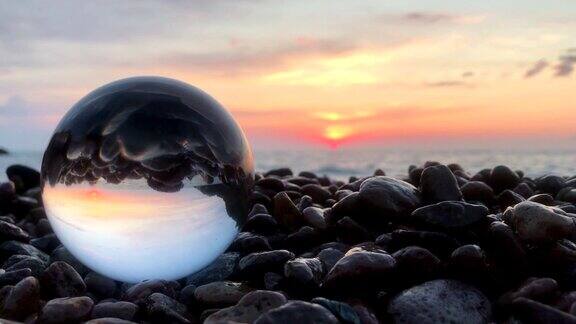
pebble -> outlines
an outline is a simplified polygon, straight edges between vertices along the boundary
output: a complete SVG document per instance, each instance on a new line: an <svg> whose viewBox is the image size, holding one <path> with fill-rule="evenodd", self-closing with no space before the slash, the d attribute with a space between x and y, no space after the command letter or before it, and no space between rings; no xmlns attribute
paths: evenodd
<svg viewBox="0 0 576 324"><path fill-rule="evenodd" d="M72 255L65 247L62 246L57 248L51 253L50 258L50 262L62 261L72 266L81 276L85 276L90 270L83 264Z"/></svg>
<svg viewBox="0 0 576 324"><path fill-rule="evenodd" d="M275 217L278 223L283 225L290 229L294 230L299 228L303 223L303 218L300 211L286 192L280 192L274 196L273 202L274 208L273 216Z"/></svg>
<svg viewBox="0 0 576 324"><path fill-rule="evenodd" d="M302 258L300 257L286 262L284 266L284 276L298 287L318 286L321 282L324 276L324 268L322 262L317 258Z"/></svg>
<svg viewBox="0 0 576 324"><path fill-rule="evenodd" d="M537 187L540 192L547 193L554 196L566 185L566 180L562 177L555 175L546 175L541 177L540 177L535 180Z"/></svg>
<svg viewBox="0 0 576 324"><path fill-rule="evenodd" d="M5 221L0 221L0 241L5 241L14 240L18 241L27 242L30 240L30 236L23 230L19 227L15 225Z"/></svg>
<svg viewBox="0 0 576 324"><path fill-rule="evenodd" d="M212 306L228 306L236 304L244 295L253 290L252 288L242 283L227 281L217 281L219 282L214 282L197 287L194 292L194 296L197 301L205 305Z"/></svg>
<svg viewBox="0 0 576 324"><path fill-rule="evenodd" d="M38 317L37 323L50 324L77 323L89 318L94 304L91 298L84 296L80 297L68 297L53 299L47 302L42 309Z"/></svg>
<svg viewBox="0 0 576 324"><path fill-rule="evenodd" d="M147 298L152 294L157 292L165 295L172 298L176 298L176 289L174 285L170 282L165 280L160 280L157 279L153 280L149 280L141 282L132 286L125 291L123 295L122 300L131 302L137 305L141 305L145 304Z"/></svg>
<svg viewBox="0 0 576 324"><path fill-rule="evenodd" d="M365 180L360 186L358 198L366 210L373 215L386 216L392 219L397 219L404 215L409 215L420 203L420 197L417 189L409 183L386 176L377 176Z"/></svg>
<svg viewBox="0 0 576 324"><path fill-rule="evenodd" d="M347 324L360 324L362 323L356 311L349 305L345 303L320 297L313 298L310 302L318 304L329 310L339 321L340 323Z"/></svg>
<svg viewBox="0 0 576 324"><path fill-rule="evenodd" d="M303 219L306 224L320 230L323 230L327 228L326 221L324 217L324 210L320 208L316 207L308 207L303 210L302 216L303 214Z"/></svg>
<svg viewBox="0 0 576 324"><path fill-rule="evenodd" d="M48 255L31 245L24 243L16 241L11 240L0 244L0 260L5 260L9 257L13 255L28 255L39 259L45 262L49 261Z"/></svg>
<svg viewBox="0 0 576 324"><path fill-rule="evenodd" d="M89 272L84 279L87 289L87 291L102 299L115 297L118 290L118 286L116 282L109 278L99 274L95 272Z"/></svg>
<svg viewBox="0 0 576 324"><path fill-rule="evenodd" d="M271 251L259 252L252 253L242 258L239 262L239 270L249 276L256 276L270 271L281 270L286 262L294 258L294 253L286 250L275 250Z"/></svg>
<svg viewBox="0 0 576 324"><path fill-rule="evenodd" d="M461 191L465 200L469 202L481 202L488 205L492 205L495 201L494 192L492 188L484 182L478 181L469 181L461 187Z"/></svg>
<svg viewBox="0 0 576 324"><path fill-rule="evenodd" d="M411 218L414 222L428 226L433 229L436 228L444 230L461 230L472 226L485 219L489 212L488 208L482 205L476 205L464 202L454 201L447 201L418 208L412 213Z"/></svg>
<svg viewBox="0 0 576 324"><path fill-rule="evenodd" d="M534 242L539 242L552 241L568 237L576 232L576 226L574 222L574 216L569 216L564 212L558 209L540 204L527 201L516 205L513 209L511 217L511 224L515 229L522 240Z"/></svg>
<svg viewBox="0 0 576 324"><path fill-rule="evenodd" d="M10 292L4 299L0 311L0 316L14 320L23 320L27 318L29 314L36 313L40 308L40 286L38 280L33 277L26 277L16 284Z"/></svg>
<svg viewBox="0 0 576 324"><path fill-rule="evenodd" d="M131 321L115 318L96 318L98 319L94 319L84 322L86 324L132 324L136 323Z"/></svg>
<svg viewBox="0 0 576 324"><path fill-rule="evenodd" d="M103 302L99 303L93 307L91 315L92 318L114 318L126 320L131 321L135 320L138 310L138 306L132 303L124 301L118 301L114 302Z"/></svg>
<svg viewBox="0 0 576 324"><path fill-rule="evenodd" d="M256 319L255 324L265 324L288 323L311 324L318 323L335 324L339 323L338 319L329 311L325 308L317 304L300 301L291 301L281 306L268 311Z"/></svg>
<svg viewBox="0 0 576 324"><path fill-rule="evenodd" d="M155 323L191 323L188 319L189 315L186 306L163 294L159 293L153 293L147 299L145 308L148 318Z"/></svg>
<svg viewBox="0 0 576 324"><path fill-rule="evenodd" d="M493 168L490 173L488 182L491 186L493 188L494 192L498 194L504 190L508 189L512 189L516 187L520 181L518 174L506 166L501 165Z"/></svg>
<svg viewBox="0 0 576 324"><path fill-rule="evenodd" d="M488 323L492 317L492 313L490 301L479 291L473 287L458 281L441 279L424 283L420 285L409 288L393 298L388 307L387 311L394 323L416 323L420 324L447 323Z"/></svg>
<svg viewBox="0 0 576 324"><path fill-rule="evenodd" d="M338 261L325 277L322 287L326 289L336 291L343 291L350 290L357 291L378 289L380 285L387 285L386 279L390 279L391 275L396 267L396 262L394 258L388 254L365 251L361 251L347 254Z"/></svg>
<svg viewBox="0 0 576 324"><path fill-rule="evenodd" d="M7 272L12 271L24 269L31 269L31 275L38 278L42 275L47 266L46 262L43 261L37 258L25 255L12 255L3 265L3 266Z"/></svg>
<svg viewBox="0 0 576 324"><path fill-rule="evenodd" d="M40 175L38 171L29 167L21 165L10 165L6 170L7 177L15 184L16 190L18 193L22 193L30 189L40 186Z"/></svg>
<svg viewBox="0 0 576 324"><path fill-rule="evenodd" d="M409 246L394 252L392 255L396 262L396 267L398 275L402 277L404 281L409 282L424 280L431 278L440 271L442 261L428 250L424 248L416 246Z"/></svg>
<svg viewBox="0 0 576 324"><path fill-rule="evenodd" d="M57 261L52 263L43 273L41 280L43 290L50 296L58 298L63 297L74 297L83 295L86 291L86 286L81 276L77 273L73 267L66 263L61 261Z"/></svg>
<svg viewBox="0 0 576 324"><path fill-rule="evenodd" d="M226 322L251 323L255 321L261 315L269 310L274 309L286 304L287 300L285 296L278 292L262 290L256 290L245 295L240 299L236 305L224 308L208 316L204 322L206 324L214 324Z"/></svg>
<svg viewBox="0 0 576 324"><path fill-rule="evenodd" d="M429 203L433 203L445 201L457 201L462 200L462 193L458 185L456 178L450 169L444 165L437 165L425 168L422 173L420 179L420 184L419 186L421 194L423 200Z"/></svg>
<svg viewBox="0 0 576 324"><path fill-rule="evenodd" d="M187 285L193 285L198 286L212 282L225 280L231 276L234 272L240 259L240 254L235 252L229 252L220 255L209 265L203 269L187 277L186 280Z"/></svg>
<svg viewBox="0 0 576 324"><path fill-rule="evenodd" d="M514 300L511 310L512 316L516 319L526 323L560 323L565 324L572 323L576 323L576 316L563 312L552 307L533 300L521 297Z"/></svg>

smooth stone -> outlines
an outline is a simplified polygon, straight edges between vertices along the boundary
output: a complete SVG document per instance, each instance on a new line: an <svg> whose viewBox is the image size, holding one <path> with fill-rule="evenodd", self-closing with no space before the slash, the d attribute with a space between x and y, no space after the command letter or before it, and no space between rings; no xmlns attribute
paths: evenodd
<svg viewBox="0 0 576 324"><path fill-rule="evenodd" d="M562 177L555 175L545 175L536 179L535 178L536 185L539 191L545 193L552 194L550 195L555 196L561 189L565 187L567 181Z"/></svg>
<svg viewBox="0 0 576 324"><path fill-rule="evenodd" d="M521 202L525 201L525 198L518 194L508 189L506 189L498 195L498 202L500 206L501 210L505 210L508 207L512 207Z"/></svg>
<svg viewBox="0 0 576 324"><path fill-rule="evenodd" d="M47 267L47 264L41 260L37 258L25 255L12 255L3 265L6 271L13 271L23 269L30 269L32 276L39 278Z"/></svg>
<svg viewBox="0 0 576 324"><path fill-rule="evenodd" d="M320 284L324 274L324 268L322 262L317 258L303 258L299 257L292 260L287 261L284 267L284 275L290 282L300 286L316 286Z"/></svg>
<svg viewBox="0 0 576 324"><path fill-rule="evenodd" d="M87 289L87 291L101 298L111 298L115 296L118 290L118 286L116 282L112 279L99 274L95 272L89 272L84 279Z"/></svg>
<svg viewBox="0 0 576 324"><path fill-rule="evenodd" d="M322 230L326 229L327 225L324 216L324 210L320 208L316 207L308 207L303 210L302 215L305 223L310 226L317 229Z"/></svg>
<svg viewBox="0 0 576 324"><path fill-rule="evenodd" d="M423 200L430 203L434 203L444 201L457 201L462 200L462 193L458 185L456 178L450 169L444 165L439 165L435 166L431 166L424 169L421 175L419 188Z"/></svg>
<svg viewBox="0 0 576 324"><path fill-rule="evenodd" d="M274 291L256 290L243 296L236 305L222 309L208 316L204 322L205 324L232 323L251 323L264 313L270 310L284 305L287 301L286 297L282 294Z"/></svg>
<svg viewBox="0 0 576 324"><path fill-rule="evenodd" d="M290 184L294 184L300 187L310 184L317 184L320 182L316 179L314 179L302 177L292 177L286 179L289 185Z"/></svg>
<svg viewBox="0 0 576 324"><path fill-rule="evenodd" d="M460 230L474 225L486 218L489 212L489 211L484 205L476 205L464 202L456 201L446 201L418 208L411 214L411 219L417 223L425 225L433 228L437 228L445 230Z"/></svg>
<svg viewBox="0 0 576 324"><path fill-rule="evenodd" d="M38 317L37 323L50 324L73 323L77 323L89 318L91 312L94 304L91 298L84 296L80 297L68 297L53 299L47 302L42 309Z"/></svg>
<svg viewBox="0 0 576 324"><path fill-rule="evenodd" d="M193 306L195 302L194 295L194 291L196 290L197 286L193 285L187 285L183 288L182 288L178 294L178 301L185 305L189 307Z"/></svg>
<svg viewBox="0 0 576 324"><path fill-rule="evenodd" d="M294 258L294 253L286 250L272 250L274 251L257 252L249 254L241 259L239 262L239 270L244 274L250 276L256 276L271 271L281 270L286 262Z"/></svg>
<svg viewBox="0 0 576 324"><path fill-rule="evenodd" d="M228 306L236 304L244 295L253 290L252 288L242 283L227 281L217 281L219 282L214 282L197 287L194 292L194 296L197 301L204 305L215 306Z"/></svg>
<svg viewBox="0 0 576 324"><path fill-rule="evenodd" d="M490 301L479 291L473 287L455 280L445 280L441 279L427 282L417 286L412 287L402 292L391 300L387 310L393 322L400 323L430 324L435 323L488 323L491 319L492 313Z"/></svg>
<svg viewBox="0 0 576 324"><path fill-rule="evenodd" d="M54 250L55 249L61 245L60 241L59 240L55 234L50 234L37 238L35 238L30 240L30 244L40 250L48 254L51 254Z"/></svg>
<svg viewBox="0 0 576 324"><path fill-rule="evenodd" d="M317 230L311 227L307 226L303 226L297 231L287 236L284 241L285 246L287 249L296 253L301 253L322 243L322 237L321 233Z"/></svg>
<svg viewBox="0 0 576 324"><path fill-rule="evenodd" d="M419 193L417 189L407 182L384 176L378 176L367 179L360 185L359 194L359 199L369 211L376 215L384 215L388 216L392 219L396 219L400 216L411 213L420 203Z"/></svg>
<svg viewBox="0 0 576 324"><path fill-rule="evenodd" d="M266 177L273 176L284 177L288 176L292 176L293 174L292 170L289 168L277 168L279 169L274 169L270 170L263 175Z"/></svg>
<svg viewBox="0 0 576 324"><path fill-rule="evenodd" d="M10 292L4 299L0 315L7 318L15 320L24 320L30 315L37 312L40 308L40 286L38 280L33 277L27 277L16 284Z"/></svg>
<svg viewBox="0 0 576 324"><path fill-rule="evenodd" d="M500 298L499 302L503 304L512 304L517 298L524 297L536 301L546 303L550 303L558 298L559 294L559 290L558 283L553 278L531 278L516 290L508 293L504 295Z"/></svg>
<svg viewBox="0 0 576 324"><path fill-rule="evenodd" d="M242 228L243 231L250 232L254 232L263 234L267 234L272 233L277 231L278 227L278 223L274 217L266 213L259 213L261 214L256 214L249 217L246 222Z"/></svg>
<svg viewBox="0 0 576 324"><path fill-rule="evenodd" d="M220 255L210 264L201 270L187 277L186 280L187 285L193 285L198 286L212 282L225 280L232 275L240 259L240 254L235 252L229 252Z"/></svg>
<svg viewBox="0 0 576 324"><path fill-rule="evenodd" d="M554 206L556 203L553 197L549 194L537 194L528 198L528 202L529 201L542 204L548 206Z"/></svg>
<svg viewBox="0 0 576 324"><path fill-rule="evenodd" d="M264 251L268 251L272 249L266 237L256 234L248 232L240 232L230 246L228 250L238 252L242 255L245 255L250 253Z"/></svg>
<svg viewBox="0 0 576 324"><path fill-rule="evenodd" d="M465 200L469 202L473 202L478 201L490 205L494 203L495 199L494 192L492 188L484 182L478 181L469 181L461 187L461 191Z"/></svg>
<svg viewBox="0 0 576 324"><path fill-rule="evenodd" d="M517 173L516 173L506 166L501 165L493 168L490 173L488 182L491 186L496 194L498 194L504 190L508 189L512 189L516 187L520 181L520 178Z"/></svg>
<svg viewBox="0 0 576 324"><path fill-rule="evenodd" d="M26 232L19 227L15 225L8 222L2 221L0 219L0 241L7 241L12 240L24 242L28 242L30 239L30 237L27 232Z"/></svg>
<svg viewBox="0 0 576 324"><path fill-rule="evenodd" d="M320 305L301 301L291 301L281 306L273 309L259 316L254 323L257 324L267 324L288 323L309 324L318 323L335 324L339 323L338 319L328 310Z"/></svg>
<svg viewBox="0 0 576 324"><path fill-rule="evenodd" d="M325 272L328 273L334 266L345 254L341 251L337 249L333 248L325 248L318 253L317 258L322 262Z"/></svg>
<svg viewBox="0 0 576 324"><path fill-rule="evenodd" d="M140 306L145 304L147 298L152 294L157 292L165 295L172 298L176 298L176 290L173 284L170 281L154 279L141 282L132 286L125 291L123 295L122 300L131 302L135 304Z"/></svg>
<svg viewBox="0 0 576 324"><path fill-rule="evenodd" d="M532 202L523 202L514 206L511 218L511 223L518 233L519 236L522 240L534 242L547 242L569 237L575 233L576 227L573 217L566 216L565 212L555 208Z"/></svg>
<svg viewBox="0 0 576 324"><path fill-rule="evenodd" d="M270 189L277 192L282 191L286 189L286 186L283 181L277 178L268 177L259 180L255 182L255 185L263 188Z"/></svg>
<svg viewBox="0 0 576 324"><path fill-rule="evenodd" d="M32 275L32 271L28 268L23 268L25 269L19 269L17 270L0 272L0 286L13 285L19 282L23 279Z"/></svg>
<svg viewBox="0 0 576 324"><path fill-rule="evenodd" d="M480 273L487 269L488 265L486 261L486 256L483 250L477 245L470 244L461 246L454 250L450 257L449 262L450 267L458 273L464 275L464 276L469 275Z"/></svg>
<svg viewBox="0 0 576 324"><path fill-rule="evenodd" d="M189 315L187 311L186 306L163 294L159 293L153 293L147 298L145 310L149 319L154 323L191 323L188 319Z"/></svg>
<svg viewBox="0 0 576 324"><path fill-rule="evenodd" d="M281 286L284 279L285 278L281 275L277 273L273 272L268 272L264 274L263 278L264 288L267 290L281 290Z"/></svg>
<svg viewBox="0 0 576 324"><path fill-rule="evenodd" d="M406 281L425 280L433 277L441 269L441 260L428 250L424 248L415 246L409 246L394 252L392 255L396 261L397 274L406 280Z"/></svg>
<svg viewBox="0 0 576 324"><path fill-rule="evenodd" d="M26 166L20 165L10 165L6 170L7 177L15 184L16 190L20 193L32 188L39 187L40 185L40 173L36 170Z"/></svg>
<svg viewBox="0 0 576 324"><path fill-rule="evenodd" d="M39 259L45 262L49 262L49 258L47 254L41 251L32 245L12 240L13 241L7 241L1 244L0 245L0 260L4 260L8 259L11 255L28 255Z"/></svg>
<svg viewBox="0 0 576 324"><path fill-rule="evenodd" d="M58 261L51 264L46 269L43 274L41 280L43 290L50 296L58 298L65 297L74 297L83 295L86 291L86 286L82 278L73 267L66 263L61 261Z"/></svg>
<svg viewBox="0 0 576 324"><path fill-rule="evenodd" d="M301 212L291 199L286 192L280 192L274 196L273 201L273 205L274 207L272 215L277 221L280 224L286 227L291 230L295 230L299 228L303 223L303 218Z"/></svg>
<svg viewBox="0 0 576 324"><path fill-rule="evenodd" d="M92 310L91 317L94 318L116 318L131 321L135 319L138 311L138 306L130 302L122 301L117 301L115 302L102 302L94 306Z"/></svg>
<svg viewBox="0 0 576 324"><path fill-rule="evenodd" d="M81 276L84 276L91 270L78 260L63 246L57 248L51 253L50 258L50 262L63 261L72 266Z"/></svg>
<svg viewBox="0 0 576 324"><path fill-rule="evenodd" d="M511 313L514 318L521 321L524 323L552 323L561 324L576 323L576 316L561 311L552 307L539 302L522 297L515 299L511 308Z"/></svg>
<svg viewBox="0 0 576 324"><path fill-rule="evenodd" d="M319 203L323 203L332 196L330 192L328 190L317 184L308 184L301 187L301 192L305 195L307 195L311 197L314 202Z"/></svg>
<svg viewBox="0 0 576 324"><path fill-rule="evenodd" d="M353 253L348 253L335 264L325 277L322 287L329 290L342 291L348 290L359 291L367 291L376 289L381 285L387 285L386 279L390 280L390 276L396 268L396 262L394 258L388 254L365 251L360 251Z"/></svg>
<svg viewBox="0 0 576 324"><path fill-rule="evenodd" d="M268 214L268 210L264 205L260 204L254 204L251 209L249 213L247 218L249 218L257 214Z"/></svg>
<svg viewBox="0 0 576 324"><path fill-rule="evenodd" d="M342 302L331 300L321 297L316 297L311 300L312 303L318 304L329 310L334 316L336 316L340 323L347 324L360 324L362 323L357 313L352 306Z"/></svg>
<svg viewBox="0 0 576 324"><path fill-rule="evenodd" d="M526 199L534 195L534 191L527 183L523 182L520 182L513 190L513 191L521 196Z"/></svg>

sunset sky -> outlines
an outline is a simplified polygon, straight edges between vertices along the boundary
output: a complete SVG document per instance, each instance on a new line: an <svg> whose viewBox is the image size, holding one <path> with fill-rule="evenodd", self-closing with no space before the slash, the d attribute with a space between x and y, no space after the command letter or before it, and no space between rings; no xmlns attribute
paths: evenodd
<svg viewBox="0 0 576 324"><path fill-rule="evenodd" d="M527 144L575 146L576 137L576 2L572 0L528 1L400 1L396 0L364 1L275 1L271 0L209 1L24 1L4 1L0 5L0 146L16 149L42 149L59 119L76 101L95 88L114 80L135 75L159 75L183 80L208 92L232 112L244 129L256 149L272 147L326 147L387 146L428 143L459 145L504 144L513 141Z"/></svg>

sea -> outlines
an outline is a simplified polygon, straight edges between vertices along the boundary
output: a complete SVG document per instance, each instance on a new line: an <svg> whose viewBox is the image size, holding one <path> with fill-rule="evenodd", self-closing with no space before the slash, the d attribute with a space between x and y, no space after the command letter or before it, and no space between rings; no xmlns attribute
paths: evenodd
<svg viewBox="0 0 576 324"><path fill-rule="evenodd" d="M484 168L489 168L499 165L506 165L515 170L523 170L526 175L535 177L547 174L554 174L571 176L576 174L576 149L572 150L563 149L559 150L521 149L509 150L473 149L447 149L443 150L374 148L362 149L301 149L279 150L275 149L255 150L254 154L256 170L261 172L280 167L289 167L296 173L303 171L311 171L319 175L326 175L337 180L345 180L352 176L357 177L371 175L377 168L385 171L387 175L402 177L406 176L410 165L421 165L427 161L437 161L443 163L458 163L472 174ZM40 169L43 152L37 151L16 151L9 154L0 156L0 180L7 179L4 171L10 164L21 164Z"/></svg>

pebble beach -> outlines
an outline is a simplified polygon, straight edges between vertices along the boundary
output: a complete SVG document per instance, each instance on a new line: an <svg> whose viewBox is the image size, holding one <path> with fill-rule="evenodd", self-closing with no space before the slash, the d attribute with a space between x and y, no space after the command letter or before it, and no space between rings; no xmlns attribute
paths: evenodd
<svg viewBox="0 0 576 324"><path fill-rule="evenodd" d="M177 281L149 280L134 284L121 283L93 272L75 259L59 242L46 218L40 195L40 176L36 170L20 165L9 166L6 171L7 181L0 184L0 323L388 323L576 323L576 177L555 175L532 177L503 165L487 168L473 174L456 164L445 165L430 161L418 166L407 166L404 176L389 176L378 168L371 176L343 181L310 172L294 172L286 167L258 173L250 202L251 208L241 231L228 250L203 270Z"/></svg>

